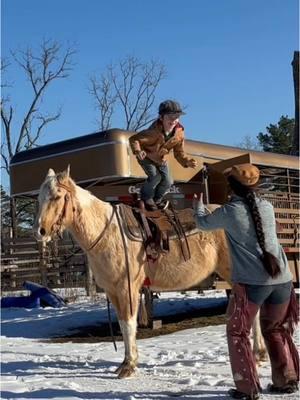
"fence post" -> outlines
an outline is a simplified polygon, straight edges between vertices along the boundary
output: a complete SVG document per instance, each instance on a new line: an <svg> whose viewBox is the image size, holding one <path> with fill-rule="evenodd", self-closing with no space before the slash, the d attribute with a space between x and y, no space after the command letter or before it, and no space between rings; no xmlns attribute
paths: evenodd
<svg viewBox="0 0 300 400"><path fill-rule="evenodd" d="M49 260L49 264L51 264L51 269L53 269L53 272L56 272L55 276L53 273L53 280L52 284L55 286L59 287L59 285L61 285L60 273L59 246L59 242L58 240L54 240L53 242L52 240L51 255L51 259Z"/></svg>
<svg viewBox="0 0 300 400"><path fill-rule="evenodd" d="M87 258L88 257L84 256L85 261L86 273L86 288L87 296L92 297L90 298L95 299L96 295L96 285L94 280L92 271L88 263Z"/></svg>
<svg viewBox="0 0 300 400"><path fill-rule="evenodd" d="M47 286L47 267L46 250L46 244L43 242L38 242L38 244L40 259L39 265L41 277L41 283L43 286Z"/></svg>

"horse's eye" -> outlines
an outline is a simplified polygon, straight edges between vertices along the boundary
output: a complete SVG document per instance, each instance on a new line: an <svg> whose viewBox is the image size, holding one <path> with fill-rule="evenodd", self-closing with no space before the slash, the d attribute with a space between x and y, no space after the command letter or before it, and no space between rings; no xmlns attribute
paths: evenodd
<svg viewBox="0 0 300 400"><path fill-rule="evenodd" d="M54 196L52 199L53 201L57 201L61 199L61 196Z"/></svg>

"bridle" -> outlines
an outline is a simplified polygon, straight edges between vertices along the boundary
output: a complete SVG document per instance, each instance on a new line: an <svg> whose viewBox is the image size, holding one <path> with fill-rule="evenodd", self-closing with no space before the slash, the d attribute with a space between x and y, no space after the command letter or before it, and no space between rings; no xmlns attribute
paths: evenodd
<svg viewBox="0 0 300 400"><path fill-rule="evenodd" d="M60 214L58 218L51 228L51 232L61 238L61 233L62 229L63 221L66 215L68 204L71 198L72 205L73 221L74 219L74 213L75 209L73 203L73 199L71 193L71 189L67 186L61 183L58 183L58 186L66 190L67 192L64 197L64 205Z"/></svg>
<svg viewBox="0 0 300 400"><path fill-rule="evenodd" d="M64 198L64 205L61 213L58 218L56 222L53 226L51 230L54 234L57 234L60 238L60 234L62 229L63 221L66 215L68 204L70 200L72 204L72 218L74 222L74 216L75 208L74 206L72 192L70 188L66 185L62 183L58 183L57 185L67 191ZM87 252L91 250L100 242L111 223L116 211L114 206L113 210L109 220L103 230L87 249L84 250Z"/></svg>

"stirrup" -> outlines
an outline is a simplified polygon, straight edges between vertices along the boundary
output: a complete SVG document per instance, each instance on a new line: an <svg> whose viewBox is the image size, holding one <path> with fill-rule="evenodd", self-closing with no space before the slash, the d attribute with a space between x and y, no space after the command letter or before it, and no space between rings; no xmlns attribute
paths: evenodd
<svg viewBox="0 0 300 400"><path fill-rule="evenodd" d="M157 207L161 210L166 210L169 206L169 200L164 200L166 201L162 201L158 203L156 203Z"/></svg>
<svg viewBox="0 0 300 400"><path fill-rule="evenodd" d="M228 392L229 396L235 399L244 400L255 400L259 399L259 394L257 393L252 394L248 394L241 392L236 389L230 389Z"/></svg>

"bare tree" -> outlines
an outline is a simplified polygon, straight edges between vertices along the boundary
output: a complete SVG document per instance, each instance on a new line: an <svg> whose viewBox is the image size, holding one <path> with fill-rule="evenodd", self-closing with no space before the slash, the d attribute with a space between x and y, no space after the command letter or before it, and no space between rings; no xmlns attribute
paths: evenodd
<svg viewBox="0 0 300 400"><path fill-rule="evenodd" d="M111 125L111 120L114 109L114 106L117 100L117 96L113 92L112 88L112 84L107 77L102 75L99 82L95 76L90 78L91 87L90 88L90 92L94 97L96 104L97 109L99 109L100 115L100 120L98 121L101 131L108 129Z"/></svg>
<svg viewBox="0 0 300 400"><path fill-rule="evenodd" d="M101 74L99 79L95 76L90 78L90 92L95 100L96 108L99 110L100 116L99 126L101 130L105 130L111 127L111 120L117 106L120 106L124 116L124 129L136 131L142 128L146 125L153 119L152 108L155 98L155 93L158 86L162 79L166 78L166 70L164 65L154 60L144 63L135 57L131 56L127 56L116 64L111 64L106 68L105 72Z"/></svg>
<svg viewBox="0 0 300 400"><path fill-rule="evenodd" d="M260 151L261 149L261 147L258 141L254 138L249 135L247 135L242 138L242 141L237 144L237 147L244 149Z"/></svg>
<svg viewBox="0 0 300 400"><path fill-rule="evenodd" d="M12 85L2 79L1 114L1 120L3 128L3 132L1 146L1 155L3 163L1 167L9 174L9 165L11 160L14 155L22 150L29 149L35 146L40 138L44 128L51 122L58 120L61 114L61 110L59 108L56 113L50 114L41 111L41 104L44 96L51 83L57 80L67 78L73 68L73 56L76 52L74 48L70 47L64 48L58 42L51 40L44 40L37 51L30 48L23 50L19 50L11 53L12 58L16 63L23 70L31 88L32 95L19 127L13 125L16 109L9 94L9 90ZM16 233L16 206L12 204L12 216L13 232ZM5 73L10 64L7 59L1 61L1 72Z"/></svg>

